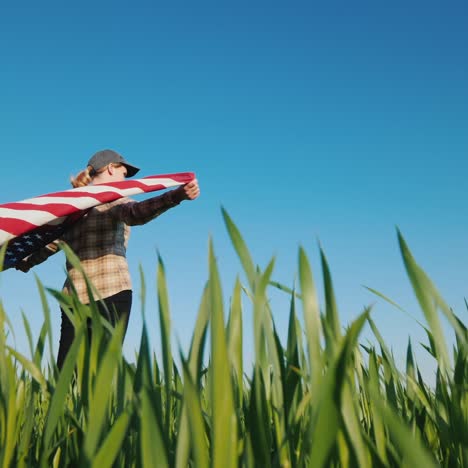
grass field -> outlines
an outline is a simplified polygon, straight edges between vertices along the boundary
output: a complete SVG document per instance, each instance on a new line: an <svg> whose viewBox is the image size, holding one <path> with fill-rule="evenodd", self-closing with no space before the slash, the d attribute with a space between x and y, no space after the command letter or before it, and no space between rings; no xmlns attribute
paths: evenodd
<svg viewBox="0 0 468 468"><path fill-rule="evenodd" d="M298 253L298 290L292 291L271 281L274 261L261 271L255 264L237 228L224 210L224 222L244 270L245 284L236 281L229 292L229 310L225 310L215 253L211 242L208 254L209 272L189 350L185 355L172 345L168 291L163 262L159 260L157 278L162 351L160 360L150 348L145 324L142 329L139 351L135 363L129 363L122 355L122 326L113 329L97 315L95 305L83 306L75 299L37 284L43 301L44 321L39 337L34 341L26 316L24 322L31 352L22 354L7 345L9 328L7 312L0 308L0 462L2 467L42 466L201 467L306 467L394 467L468 466L468 331L460 318L447 306L426 274L418 266L402 236L398 234L402 260L426 321L427 350L438 366L434 387L424 382L409 342L405 369L398 369L390 351L366 308L351 324L340 323L331 278L325 255L321 252L325 304L319 304L308 257L302 248ZM56 370L52 353L51 319L46 298L50 294L69 311L76 327L76 338L60 373ZM275 286L290 295L289 326L286 343L280 342L268 299L268 290ZM246 374L243 359L243 302L247 302L253 313L254 361ZM447 345L441 327L442 315L450 324L457 339L451 350ZM379 345L361 345L360 332L368 323ZM93 320L93 338L89 344L85 318ZM66 251L67 257L79 267L72 252Z"/></svg>

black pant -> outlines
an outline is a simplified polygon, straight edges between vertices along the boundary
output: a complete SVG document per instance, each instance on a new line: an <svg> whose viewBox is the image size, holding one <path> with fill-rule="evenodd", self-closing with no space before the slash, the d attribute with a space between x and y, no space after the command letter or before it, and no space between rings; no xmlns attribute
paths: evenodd
<svg viewBox="0 0 468 468"><path fill-rule="evenodd" d="M121 318L125 319L124 332L124 337L126 332L128 324L132 301L132 290L126 290L97 302L99 313L105 317L114 327ZM61 314L62 318L61 325L61 332L59 350L57 358L57 367L61 370L66 356L72 344L75 335L74 331L74 327L65 312L61 308ZM91 320L88 318L88 335L91 340Z"/></svg>

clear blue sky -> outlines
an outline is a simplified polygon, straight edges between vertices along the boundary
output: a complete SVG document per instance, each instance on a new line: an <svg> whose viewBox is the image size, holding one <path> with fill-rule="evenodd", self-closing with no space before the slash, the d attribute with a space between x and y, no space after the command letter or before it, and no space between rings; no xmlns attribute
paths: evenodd
<svg viewBox="0 0 468 468"><path fill-rule="evenodd" d="M128 255L137 294L140 289L138 266L142 264L148 286L149 326L155 349L159 349L155 283L156 250L166 262L174 332L185 348L189 342L207 272L208 238L213 238L227 302L240 266L230 244L219 207L224 206L242 231L256 262L263 266L276 255L274 279L291 286L297 273L297 255L300 244L307 250L321 296L322 281L317 242L322 244L330 264L343 324L349 323L367 305L374 303L373 317L398 359L403 356L409 335L415 340L419 365L429 373L432 365L416 343L427 340L418 324L369 293L362 284L379 290L422 319L404 270L397 244L396 225L400 228L417 259L458 314L467 319L464 299L468 291L468 224L465 213L468 142L468 7L466 2L223 2L109 2L4 2L0 7L0 152L2 163L0 204L70 187L68 177L80 171L94 151L105 148L117 149L145 175L194 170L203 192L198 201L184 204L146 226L133 228ZM0 276L1 298L13 324L17 350L28 353L20 312L23 308L37 337L43 317L33 275L8 270ZM61 254L34 269L46 286L60 289L64 278ZM141 333L140 305L136 297L124 347L131 359ZM274 317L284 338L289 308L284 295L271 291ZM50 298L57 351L60 321L57 304ZM251 316L245 313L246 337L250 334ZM246 356L252 356L247 337Z"/></svg>

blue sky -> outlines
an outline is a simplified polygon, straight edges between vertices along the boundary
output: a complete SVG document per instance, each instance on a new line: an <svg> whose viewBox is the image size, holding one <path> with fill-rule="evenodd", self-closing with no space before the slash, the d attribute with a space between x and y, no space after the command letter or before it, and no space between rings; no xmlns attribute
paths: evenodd
<svg viewBox="0 0 468 468"><path fill-rule="evenodd" d="M349 323L366 305L374 304L373 317L398 359L402 359L409 335L416 342L426 340L422 329L411 319L370 294L363 285L379 290L422 319L405 273L396 238L396 226L401 230L416 258L436 284L446 300L465 320L468 270L468 222L464 219L468 146L468 63L466 59L468 7L465 2L230 2L92 2L47 2L0 5L0 51L1 63L0 152L4 169L1 176L0 204L67 188L69 176L81 170L95 150L113 147L141 169L140 175L187 171L196 172L203 193L197 201L182 204L149 225L133 228L128 255L137 295L140 288L138 269L142 265L148 287L148 320L155 349L159 348L155 284L156 251L160 252L166 264L175 340L188 345L207 273L208 239L213 239L227 301L240 268L223 223L220 209L223 205L239 227L256 262L263 267L273 255L277 258L274 279L290 286L296 278L298 246L307 249L321 297L322 279L317 249L320 241L329 261L343 324ZM27 352L20 310L24 310L37 337L43 317L33 274L7 270L0 277L1 296L15 331L17 350ZM60 288L63 281L63 258L59 254L34 270L47 287ZM136 297L124 351L132 358L141 334L140 305ZM271 290L272 306L279 331L287 330L288 305L284 294ZM59 337L59 309L50 297L56 343ZM430 375L432 362L418 349L418 364ZM246 337L250 332L251 316L245 311ZM246 338L246 360L252 355Z"/></svg>

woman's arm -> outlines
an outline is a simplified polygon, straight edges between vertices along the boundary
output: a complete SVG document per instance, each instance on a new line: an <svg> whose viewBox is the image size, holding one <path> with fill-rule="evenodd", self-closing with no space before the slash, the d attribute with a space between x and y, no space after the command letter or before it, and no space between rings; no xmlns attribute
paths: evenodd
<svg viewBox="0 0 468 468"><path fill-rule="evenodd" d="M28 272L32 267L45 261L51 256L55 254L60 250L59 245L60 241L56 240L48 244L42 248L31 254L18 263L15 267L15 269L25 272Z"/></svg>
<svg viewBox="0 0 468 468"><path fill-rule="evenodd" d="M108 214L115 219L124 222L129 225L142 225L154 219L169 209L175 207L184 200L192 200L198 197L200 192L196 178L195 180L178 188L140 202L130 201L126 203L118 204L109 209Z"/></svg>

